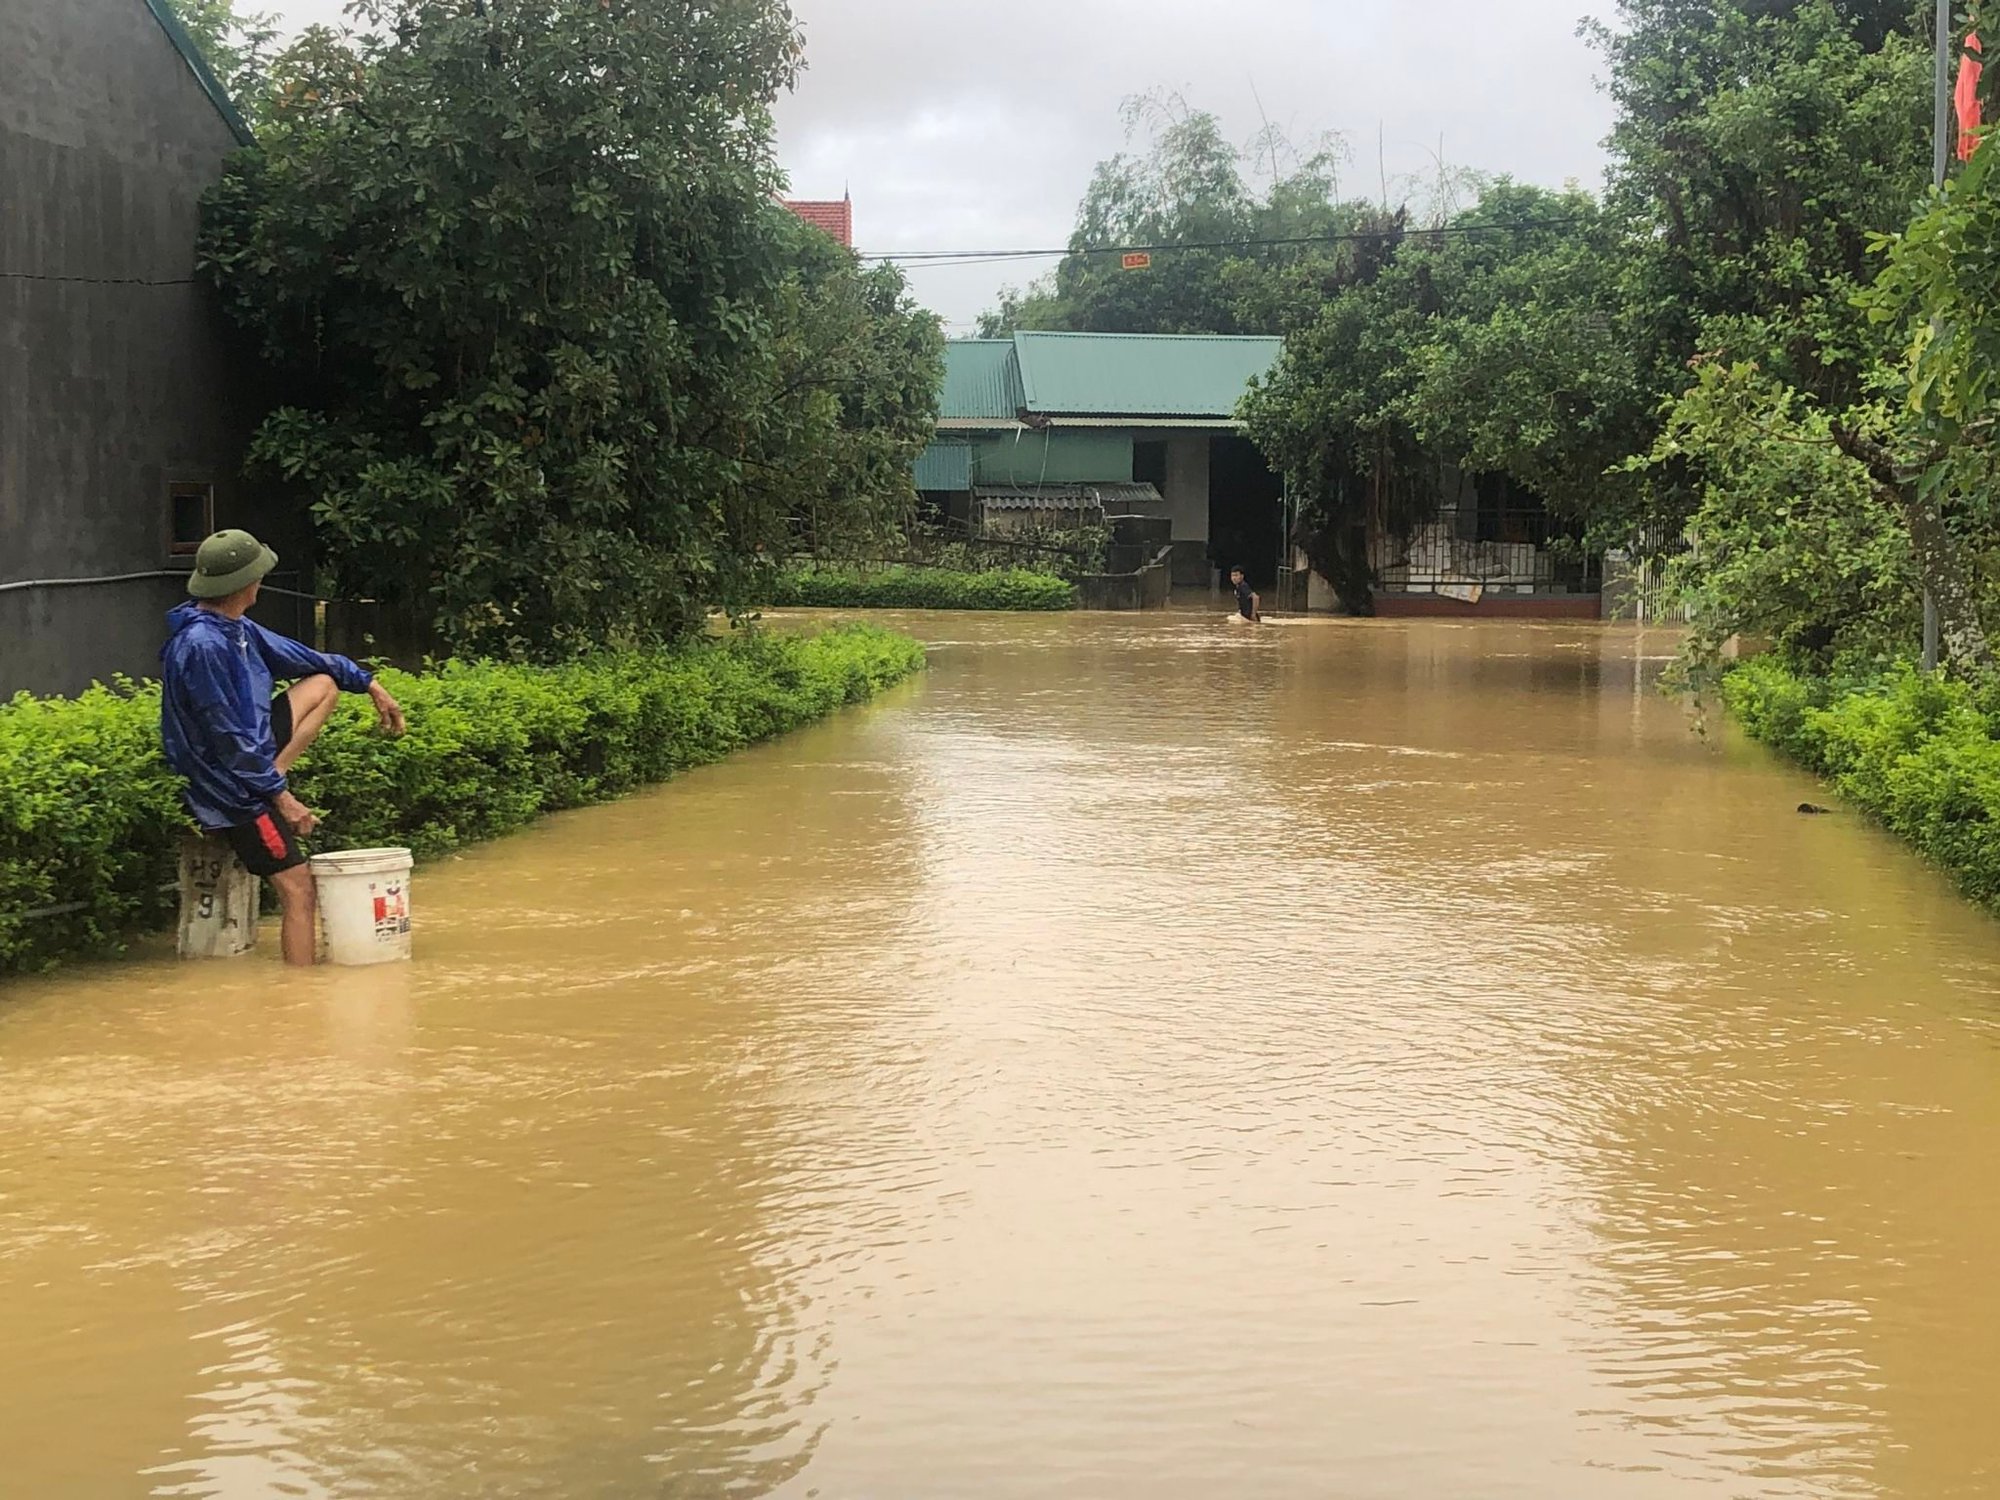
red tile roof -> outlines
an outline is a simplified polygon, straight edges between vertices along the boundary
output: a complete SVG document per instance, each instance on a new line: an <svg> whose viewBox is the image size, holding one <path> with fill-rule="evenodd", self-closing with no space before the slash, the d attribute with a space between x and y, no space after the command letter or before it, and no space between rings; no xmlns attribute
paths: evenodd
<svg viewBox="0 0 2000 1500"><path fill-rule="evenodd" d="M853 244L852 200L822 201L802 201L786 200L784 206L802 220L822 230L842 245L851 248Z"/></svg>

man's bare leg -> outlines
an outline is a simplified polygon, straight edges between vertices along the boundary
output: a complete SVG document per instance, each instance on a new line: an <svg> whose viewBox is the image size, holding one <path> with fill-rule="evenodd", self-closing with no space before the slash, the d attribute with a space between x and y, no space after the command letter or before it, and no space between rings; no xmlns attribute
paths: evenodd
<svg viewBox="0 0 2000 1500"><path fill-rule="evenodd" d="M316 675L294 684L286 693L292 708L292 734L287 743L279 748L274 764L281 774L289 774L297 760L318 737L328 720L339 697L339 688L330 676Z"/></svg>
<svg viewBox="0 0 2000 1500"><path fill-rule="evenodd" d="M278 896L282 914L281 945L285 962L290 966L307 967L317 964L316 882L309 866L298 866L271 877L272 884Z"/></svg>

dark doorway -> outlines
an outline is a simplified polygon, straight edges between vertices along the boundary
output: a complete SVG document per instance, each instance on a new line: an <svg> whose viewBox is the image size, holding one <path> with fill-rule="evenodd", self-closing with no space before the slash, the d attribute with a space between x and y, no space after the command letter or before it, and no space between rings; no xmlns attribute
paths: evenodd
<svg viewBox="0 0 2000 1500"><path fill-rule="evenodd" d="M1276 586L1284 550L1283 478L1271 470L1260 451L1249 440L1232 434L1215 436L1210 449L1210 547L1212 564L1224 572L1240 565L1254 587L1266 591Z"/></svg>
<svg viewBox="0 0 2000 1500"><path fill-rule="evenodd" d="M1134 483L1151 484L1164 495L1167 480L1168 446L1165 441L1140 440L1134 443L1133 477Z"/></svg>

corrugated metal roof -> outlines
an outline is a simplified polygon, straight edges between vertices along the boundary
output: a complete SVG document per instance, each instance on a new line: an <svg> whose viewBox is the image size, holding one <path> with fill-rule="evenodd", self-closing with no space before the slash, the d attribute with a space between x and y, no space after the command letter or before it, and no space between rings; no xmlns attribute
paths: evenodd
<svg viewBox="0 0 2000 1500"><path fill-rule="evenodd" d="M1022 332L1013 341L1026 408L1037 414L1053 415L1231 417L1252 379L1269 371L1283 349L1281 338L1199 335L1130 335Z"/></svg>
<svg viewBox="0 0 2000 1500"><path fill-rule="evenodd" d="M958 340L947 343L945 384L939 414L942 420L987 420L1010 425L1017 421L1023 402L1013 340Z"/></svg>
<svg viewBox="0 0 2000 1500"><path fill-rule="evenodd" d="M1090 486L1107 508L1112 506L1153 505L1164 504L1164 498L1156 487L1148 482L1132 483L1101 483Z"/></svg>
<svg viewBox="0 0 2000 1500"><path fill-rule="evenodd" d="M958 492L970 489L972 448L964 443L932 443L919 458L915 466L915 487L920 491L945 491Z"/></svg>
<svg viewBox="0 0 2000 1500"><path fill-rule="evenodd" d="M979 486L972 491L977 505L988 511L1102 511L1102 502L1093 486L1074 484Z"/></svg>
<svg viewBox="0 0 2000 1500"><path fill-rule="evenodd" d="M1114 505L1124 507L1164 504L1163 497L1151 483L1066 483L1062 484L1017 484L976 486L973 491L975 499L988 509L1014 510L1031 509L1107 509Z"/></svg>
<svg viewBox="0 0 2000 1500"><path fill-rule="evenodd" d="M1283 347L1281 339L1198 335L1132 335L1069 333L1018 333L1010 339L958 340L947 343L945 386L940 408L940 426L948 430L1015 426L1023 411L1057 425L1234 427L1234 413L1251 380L1271 369Z"/></svg>

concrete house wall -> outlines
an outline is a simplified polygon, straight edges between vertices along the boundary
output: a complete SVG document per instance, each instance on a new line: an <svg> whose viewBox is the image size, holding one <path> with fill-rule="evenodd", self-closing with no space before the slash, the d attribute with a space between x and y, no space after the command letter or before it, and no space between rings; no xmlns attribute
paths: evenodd
<svg viewBox="0 0 2000 1500"><path fill-rule="evenodd" d="M189 563L169 557L171 483L213 483L217 525L249 525L281 552L284 572L296 582L306 565L306 525L296 508L253 504L237 476L257 412L246 362L232 348L212 292L192 283L200 199L241 141L146 0L0 0L8 66L0 90L0 440L0 584L156 572ZM21 690L70 693L113 673L146 674L156 665L164 612L185 593L175 579L0 591L0 697ZM299 605L276 601L259 615L280 628L295 628Z"/></svg>
<svg viewBox="0 0 2000 1500"><path fill-rule="evenodd" d="M1133 434L1125 430L1053 430L1043 429L983 435L976 442L972 469L977 483L985 485L1019 484L1130 483L1133 473Z"/></svg>
<svg viewBox="0 0 2000 1500"><path fill-rule="evenodd" d="M1211 568L1208 552L1211 528L1210 454L1212 437L1208 432L1179 432L1167 436L1166 483L1162 492L1172 527L1174 553L1171 579L1176 586L1206 586Z"/></svg>

